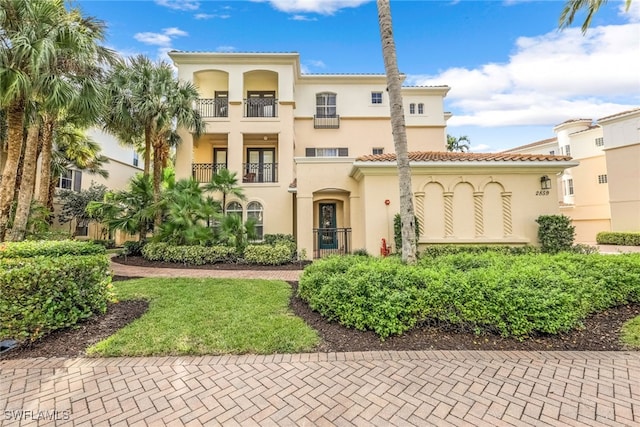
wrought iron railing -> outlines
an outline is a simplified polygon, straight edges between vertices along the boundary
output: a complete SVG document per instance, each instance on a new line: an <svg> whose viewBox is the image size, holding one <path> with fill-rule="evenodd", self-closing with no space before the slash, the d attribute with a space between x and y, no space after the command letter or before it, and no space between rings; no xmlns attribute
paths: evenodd
<svg viewBox="0 0 640 427"><path fill-rule="evenodd" d="M278 163L243 163L243 183L273 183L278 182L277 169Z"/></svg>
<svg viewBox="0 0 640 427"><path fill-rule="evenodd" d="M205 183L211 181L212 177L221 170L227 168L227 163L193 163L192 166L192 175L195 180L200 183Z"/></svg>
<svg viewBox="0 0 640 427"><path fill-rule="evenodd" d="M314 115L314 129L338 129L340 126L340 116L338 115L332 116L328 116Z"/></svg>
<svg viewBox="0 0 640 427"><path fill-rule="evenodd" d="M333 254L351 254L351 228L313 228L314 242L314 258L321 258Z"/></svg>
<svg viewBox="0 0 640 427"><path fill-rule="evenodd" d="M244 100L245 107L244 116L247 117L277 117L277 99L273 98L248 98Z"/></svg>
<svg viewBox="0 0 640 427"><path fill-rule="evenodd" d="M196 101L196 108L200 113L203 118L218 117L228 117L228 98L201 98Z"/></svg>

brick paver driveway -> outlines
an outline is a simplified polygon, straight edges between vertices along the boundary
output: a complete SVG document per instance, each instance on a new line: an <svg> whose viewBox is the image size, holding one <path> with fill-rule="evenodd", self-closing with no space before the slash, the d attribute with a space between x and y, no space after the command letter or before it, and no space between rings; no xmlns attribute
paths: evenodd
<svg viewBox="0 0 640 427"><path fill-rule="evenodd" d="M438 425L558 425L640 425L640 352L516 352L428 351L418 352L317 353L295 355L88 359L31 359L0 362L0 406L3 410L1 425L34 425L33 419L41 416L40 425L52 424L41 419L57 415L59 425L311 425ZM16 419L21 416L27 419L20 424Z"/></svg>
<svg viewBox="0 0 640 427"><path fill-rule="evenodd" d="M417 351L405 352L321 353L292 355L85 359L32 359L0 361L0 425L135 425L146 426L167 425L328 425L462 426L581 425L640 426L640 352L491 352L469 351ZM199 270L192 274L199 276L275 278L295 280L299 272L246 273ZM114 265L115 274L134 276L156 274L161 276L184 275L167 269L157 269L154 273Z"/></svg>

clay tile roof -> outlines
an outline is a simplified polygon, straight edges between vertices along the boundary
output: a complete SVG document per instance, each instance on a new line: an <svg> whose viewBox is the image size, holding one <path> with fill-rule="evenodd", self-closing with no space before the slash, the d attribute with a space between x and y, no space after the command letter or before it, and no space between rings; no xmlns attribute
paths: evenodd
<svg viewBox="0 0 640 427"><path fill-rule="evenodd" d="M622 116L633 112L640 111L640 108L635 108L637 109L633 109L625 111L611 115L598 119L599 121L613 118L620 116Z"/></svg>
<svg viewBox="0 0 640 427"><path fill-rule="evenodd" d="M560 156L537 154L523 154L499 153L472 153L450 152L409 152L409 161L420 162L462 162L493 161L497 162L504 161L568 161L572 159L570 156ZM355 160L366 162L392 162L396 160L396 153L389 153L378 155L368 155L359 157Z"/></svg>

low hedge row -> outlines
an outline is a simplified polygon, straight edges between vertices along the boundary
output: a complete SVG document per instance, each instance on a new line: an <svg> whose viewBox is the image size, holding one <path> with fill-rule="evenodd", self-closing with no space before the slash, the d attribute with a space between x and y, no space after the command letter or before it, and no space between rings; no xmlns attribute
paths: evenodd
<svg viewBox="0 0 640 427"><path fill-rule="evenodd" d="M61 241L27 241L11 243L0 243L0 259L5 258L27 258L39 256L45 256L54 257L64 255L92 255L103 254L106 252L104 246L81 241L65 240Z"/></svg>
<svg viewBox="0 0 640 427"><path fill-rule="evenodd" d="M478 254L490 252L492 253L513 254L511 255L522 254L540 253L540 248L528 245L519 246L497 245L428 245L420 249L420 257L437 257L456 254L467 253Z"/></svg>
<svg viewBox="0 0 640 427"><path fill-rule="evenodd" d="M596 237L597 244L621 245L630 246L640 246L640 232L599 232Z"/></svg>
<svg viewBox="0 0 640 427"><path fill-rule="evenodd" d="M53 330L70 326L97 313L104 313L111 296L111 278L108 258L102 254L82 255L72 254L53 257L35 256L28 258L0 259L0 339L33 340Z"/></svg>
<svg viewBox="0 0 640 427"><path fill-rule="evenodd" d="M158 261L182 263L188 265L197 265L212 264L224 262L232 262L237 260L235 248L224 246L213 246L209 247L201 246L176 246L165 243L146 243L142 249L142 256L149 261Z"/></svg>
<svg viewBox="0 0 640 427"><path fill-rule="evenodd" d="M587 255L564 253L557 255L540 254L514 255L487 252L478 254L456 254L433 258L423 258L417 266L408 266L393 258L337 257L317 261L305 269L299 284L299 295L324 316L348 326L363 330L373 330L382 338L407 331L419 322L446 322L477 332L495 332L507 336L523 337L537 333L557 333L577 327L588 314L624 303L640 300L640 254L621 255L615 257L595 254Z"/></svg>
<svg viewBox="0 0 640 427"><path fill-rule="evenodd" d="M279 265L291 262L293 259L292 249L290 245L283 243L277 243L273 245L250 245L245 248L244 253L244 261L249 264L268 265Z"/></svg>

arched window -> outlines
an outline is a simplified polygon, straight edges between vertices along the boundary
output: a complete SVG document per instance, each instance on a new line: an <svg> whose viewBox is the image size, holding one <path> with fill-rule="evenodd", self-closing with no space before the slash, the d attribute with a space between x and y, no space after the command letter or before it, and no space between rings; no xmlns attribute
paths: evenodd
<svg viewBox="0 0 640 427"><path fill-rule="evenodd" d="M316 94L316 113L317 117L327 118L328 117L336 117L337 113L336 104L336 93L325 92Z"/></svg>
<svg viewBox="0 0 640 427"><path fill-rule="evenodd" d="M247 219L253 219L255 222L256 235L258 241L263 239L263 206L258 202L253 201L249 203L247 207Z"/></svg>
<svg viewBox="0 0 640 427"><path fill-rule="evenodd" d="M227 203L227 206L226 211L227 215L236 215L240 217L241 220L243 215L243 210L242 205L238 202L234 202Z"/></svg>

